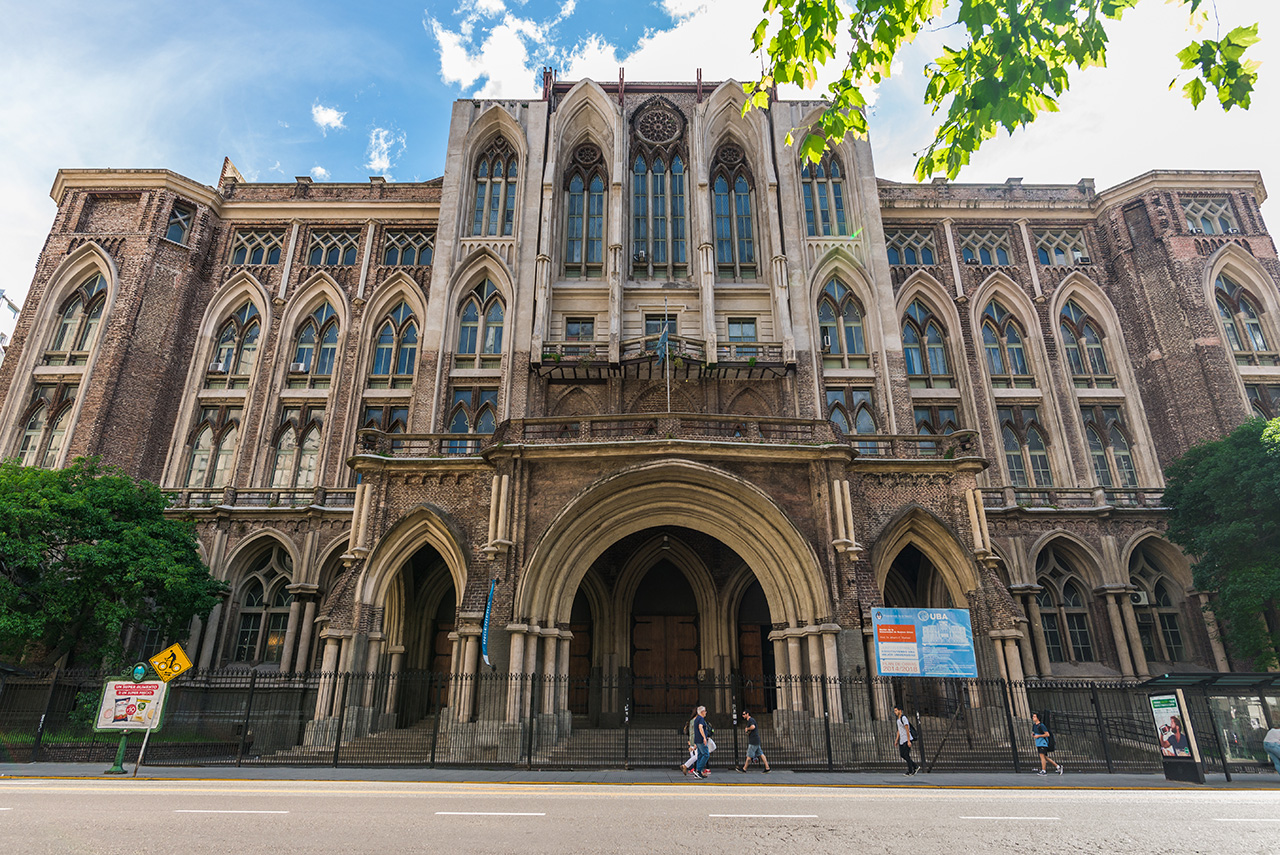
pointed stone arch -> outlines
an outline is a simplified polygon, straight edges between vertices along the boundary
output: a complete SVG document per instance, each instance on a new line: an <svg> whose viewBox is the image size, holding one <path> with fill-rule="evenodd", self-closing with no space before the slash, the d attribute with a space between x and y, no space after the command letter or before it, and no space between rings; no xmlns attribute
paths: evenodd
<svg viewBox="0 0 1280 855"><path fill-rule="evenodd" d="M741 145L758 184L769 188L777 183L777 177L770 158L765 155L771 149L767 121L762 110L754 110L744 115L745 95L741 83L730 79L718 86L707 99L702 122L693 126L702 128L701 139L695 141L697 149L706 154L695 161L698 165L698 183L709 184L710 168L714 153L723 143L731 141ZM761 209L766 209L762 202Z"/></svg>
<svg viewBox="0 0 1280 855"><path fill-rule="evenodd" d="M293 581L296 581L301 565L301 555L297 545L288 535L276 528L268 526L257 529L250 535L236 545L225 557L220 568L215 568L215 577L236 584L235 577L242 576L248 561L272 545L283 547L291 560Z"/></svg>
<svg viewBox="0 0 1280 855"><path fill-rule="evenodd" d="M597 396L580 386L575 386L566 391L555 400L551 408L551 416L586 416L600 413L604 411Z"/></svg>
<svg viewBox="0 0 1280 855"><path fill-rule="evenodd" d="M1181 585L1184 593L1194 588L1193 570L1190 560L1178 547L1168 541L1165 532L1154 528L1148 527L1133 534L1126 542L1122 550L1122 560L1126 575L1136 553L1141 549L1149 550L1157 555L1160 561L1162 571Z"/></svg>
<svg viewBox="0 0 1280 855"><path fill-rule="evenodd" d="M706 464L671 460L636 465L595 482L561 510L533 547L515 595L515 613L540 623L566 622L579 581L605 549L625 536L654 527L676 526L706 533L724 543L748 564L759 579L775 620L798 627L830 619L831 607L817 555L795 525L768 495L746 480Z"/></svg>
<svg viewBox="0 0 1280 855"><path fill-rule="evenodd" d="M1262 265L1251 254L1235 243L1227 243L1222 246L1206 261L1202 283L1207 310L1211 315L1216 329L1218 325L1215 290L1215 280L1224 273L1242 287L1261 304L1264 328L1272 348L1280 346L1280 292L1275 281Z"/></svg>
<svg viewBox="0 0 1280 855"><path fill-rule="evenodd" d="M469 174L479 153L492 142L495 137L501 135L512 145L521 161L521 175L528 167L528 147L524 130L519 123L501 103L489 102L468 130L463 145L463 155L462 166L466 174Z"/></svg>
<svg viewBox="0 0 1280 855"><path fill-rule="evenodd" d="M758 391L749 388L738 392L730 401L728 407L724 410L725 414L769 417L775 415L771 406Z"/></svg>
<svg viewBox="0 0 1280 855"><path fill-rule="evenodd" d="M1092 590L1101 584L1104 578L1102 572L1103 562L1099 553L1076 534L1065 529L1056 528L1041 535L1032 545L1029 551L1031 572L1038 580L1040 556L1050 547L1066 556L1071 561L1075 573L1087 587L1086 594L1091 595Z"/></svg>
<svg viewBox="0 0 1280 855"><path fill-rule="evenodd" d="M651 385L650 387L634 396L626 409L628 413L661 413L667 411L667 395L666 388L661 385ZM696 403L691 393L685 389L673 385L671 392L671 412L696 412L700 409Z"/></svg>
<svg viewBox="0 0 1280 855"><path fill-rule="evenodd" d="M515 298L515 277L510 267L489 247L481 247L470 254L455 267L446 290L447 298L443 309L452 318L471 290L485 278L490 279L497 288L509 310Z"/></svg>
<svg viewBox="0 0 1280 855"><path fill-rule="evenodd" d="M945 583L956 608L968 608L968 595L982 586L981 578L972 556L949 526L932 512L915 503L902 509L883 528L877 537L870 556L877 589L882 592L894 560L908 546L913 546L930 561Z"/></svg>
<svg viewBox="0 0 1280 855"><path fill-rule="evenodd" d="M374 545L360 570L352 591L353 605L358 609L380 607L396 577L409 559L423 546L429 546L441 556L449 573L460 601L465 594L469 568L469 553L466 545L467 539L462 529L447 512L433 505L424 503L411 510L397 521Z"/></svg>
<svg viewBox="0 0 1280 855"><path fill-rule="evenodd" d="M632 616L635 597L640 585L651 569L665 559L678 569L688 582L694 594L697 613L704 618L699 623L700 668L713 668L717 648L711 616L716 612L717 597L716 586L709 569L698 553L677 536L666 534L658 534L641 543L632 553L621 569L615 582L612 609L615 615ZM627 667L631 666L630 649L630 620L615 621L615 631L620 635L615 640L615 649L621 652L621 664Z"/></svg>
<svg viewBox="0 0 1280 855"><path fill-rule="evenodd" d="M621 109L615 100L609 98L600 85L593 80L583 78L557 104L555 123L555 139L551 147L549 169L555 169L546 173L545 180L557 181L567 165L566 155L582 143L589 141L599 146L604 158L609 164L609 179L616 182L623 173L621 164L626 150L620 141Z"/></svg>
<svg viewBox="0 0 1280 855"><path fill-rule="evenodd" d="M281 319L281 341L287 340L301 323L303 319L320 305L322 297L327 299L333 307L338 318L340 335L345 336L350 330L350 315L347 297L342 287L324 270L315 273L293 290L289 298L289 304Z"/></svg>

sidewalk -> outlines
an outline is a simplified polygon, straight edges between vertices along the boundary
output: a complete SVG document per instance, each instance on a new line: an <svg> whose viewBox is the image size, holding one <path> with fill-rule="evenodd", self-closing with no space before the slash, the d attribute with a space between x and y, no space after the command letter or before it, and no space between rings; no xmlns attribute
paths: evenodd
<svg viewBox="0 0 1280 855"><path fill-rule="evenodd" d="M421 783L458 783L668 785L679 784L690 786L724 785L856 787L1078 789L1155 789L1280 790L1280 777L1271 772L1235 774L1230 784L1219 774L1210 775L1203 786L1166 781L1162 775L1089 773L1040 776L1031 773L942 772L905 777L898 773L796 772L776 770L769 774L713 770L713 776L705 781L692 780L674 769L617 770L533 771L514 769L460 769L254 766L250 767L142 767L136 780L330 781ZM127 776L104 776L108 763L0 763L0 779L68 779L132 780L133 764L126 764Z"/></svg>

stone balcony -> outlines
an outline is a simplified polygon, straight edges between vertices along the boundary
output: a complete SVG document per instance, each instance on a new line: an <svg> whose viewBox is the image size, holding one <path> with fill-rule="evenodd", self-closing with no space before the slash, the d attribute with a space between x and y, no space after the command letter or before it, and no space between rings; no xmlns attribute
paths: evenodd
<svg viewBox="0 0 1280 855"><path fill-rule="evenodd" d="M621 341L618 364L611 363L609 343L604 341L548 341L543 344L539 359L531 368L540 376L562 379L589 379L620 375L645 379L660 379L668 373L675 379L717 378L726 379L758 379L784 376L793 366L785 361L783 344L779 342L721 342L711 353L704 340L672 335L668 337L667 353L669 362L659 360L659 334Z"/></svg>
<svg viewBox="0 0 1280 855"><path fill-rule="evenodd" d="M992 511L1022 509L1054 511L1070 510L1153 509L1164 508L1162 487L1121 489L1100 487L1094 488L1054 488L1042 489L1007 486L982 489L984 507Z"/></svg>
<svg viewBox="0 0 1280 855"><path fill-rule="evenodd" d="M170 493L170 508L198 509L203 508L250 509L301 509L313 507L328 510L350 510L354 505L354 489L345 489L318 487L302 489L268 488L258 489L226 487L215 489L182 489Z"/></svg>

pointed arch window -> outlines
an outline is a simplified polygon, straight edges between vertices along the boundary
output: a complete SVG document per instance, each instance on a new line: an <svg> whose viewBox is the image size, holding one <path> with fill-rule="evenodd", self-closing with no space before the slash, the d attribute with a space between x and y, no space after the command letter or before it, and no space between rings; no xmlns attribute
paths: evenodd
<svg viewBox="0 0 1280 855"><path fill-rule="evenodd" d="M902 334L909 381L912 388L952 388L954 384L947 353L946 338L942 325L924 304L918 299L911 303L903 320Z"/></svg>
<svg viewBox="0 0 1280 855"><path fill-rule="evenodd" d="M1050 662L1091 662L1096 660L1092 644L1089 605L1085 592L1088 588L1082 584L1071 565L1050 546L1042 552L1038 562L1038 583L1042 588L1037 599Z"/></svg>
<svg viewBox="0 0 1280 855"><path fill-rule="evenodd" d="M498 389L478 387L458 387L453 390L448 417L448 434L491 434L495 431L497 423ZM446 452L452 454L472 454L479 450L481 440L477 439L449 440L446 444Z"/></svg>
<svg viewBox="0 0 1280 855"><path fill-rule="evenodd" d="M1035 379L1031 374L1024 344L1024 334L1019 324L998 300L991 300L982 313L981 326L984 352L992 386L999 388L1031 388L1035 386Z"/></svg>
<svg viewBox="0 0 1280 855"><path fill-rule="evenodd" d="M196 425L192 429L184 485L190 489L202 489L219 490L231 482L233 471L232 467L238 443L238 432L242 411L240 406L208 405L201 407Z"/></svg>
<svg viewBox="0 0 1280 855"><path fill-rule="evenodd" d="M844 175L839 159L828 151L817 164L813 164L805 156L801 170L801 182L807 232L809 236L849 235L850 231L846 215L843 182Z"/></svg>
<svg viewBox="0 0 1280 855"><path fill-rule="evenodd" d="M832 279L824 287L818 299L818 323L824 368L868 368L870 364L866 343L863 311L851 290L837 279Z"/></svg>
<svg viewBox="0 0 1280 855"><path fill-rule="evenodd" d="M1064 305L1059 318L1059 331L1074 385L1078 388L1116 388L1116 378L1110 369L1100 327L1077 302L1071 300Z"/></svg>
<svg viewBox="0 0 1280 855"><path fill-rule="evenodd" d="M475 191L471 234L477 236L513 236L518 170L518 157L509 143L503 137L496 137L478 157L474 169Z"/></svg>
<svg viewBox="0 0 1280 855"><path fill-rule="evenodd" d="M604 274L605 197L608 181L600 148L592 143L583 143L574 150L571 163L565 174L565 276L569 278L598 278Z"/></svg>
<svg viewBox="0 0 1280 855"><path fill-rule="evenodd" d="M1183 204L1188 228L1191 234L1236 234L1239 230L1228 198L1221 197L1189 200Z"/></svg>
<svg viewBox="0 0 1280 855"><path fill-rule="evenodd" d="M876 422L871 389L863 387L842 387L828 386L825 391L826 404L829 421L844 435L873 435L878 432ZM858 447L861 452L869 454L878 454L878 448L875 442L859 442Z"/></svg>
<svg viewBox="0 0 1280 855"><path fill-rule="evenodd" d="M428 266L432 264L435 232L395 230L387 232L382 263L387 266Z"/></svg>
<svg viewBox="0 0 1280 855"><path fill-rule="evenodd" d="M1081 406L1081 413L1095 477L1099 486L1108 487L1132 488L1137 486L1137 477L1127 429L1124 424L1123 413L1119 407L1093 404Z"/></svg>
<svg viewBox="0 0 1280 855"><path fill-rule="evenodd" d="M281 662L286 638L293 595L288 589L291 580L292 564L287 552L278 546L268 551L247 574L241 585L238 626L231 658L234 663L253 664Z"/></svg>
<svg viewBox="0 0 1280 855"><path fill-rule="evenodd" d="M77 385L69 383L44 383L36 385L24 414L24 427L17 453L20 463L25 466L37 466L48 469L57 466L71 422L71 413L74 407Z"/></svg>
<svg viewBox="0 0 1280 855"><path fill-rule="evenodd" d="M271 488L309 490L316 485L317 480L325 411L323 407L293 405L286 405L282 410L281 423L276 432L271 482Z"/></svg>
<svg viewBox="0 0 1280 855"><path fill-rule="evenodd" d="M753 213L753 180L745 161L743 148L735 144L727 142L718 149L713 165L712 174L713 211L717 275L719 279L739 281L756 279L758 275L755 245L755 229Z"/></svg>
<svg viewBox="0 0 1280 855"><path fill-rule="evenodd" d="M455 368L501 368L505 306L501 295L491 280L485 279L473 288L464 300L458 315L459 325L455 362Z"/></svg>
<svg viewBox="0 0 1280 855"><path fill-rule="evenodd" d="M335 367L339 335L338 319L332 306L327 300L304 320L294 339L294 353L289 372L289 388L329 388Z"/></svg>
<svg viewBox="0 0 1280 855"><path fill-rule="evenodd" d="M662 152L637 154L632 171L632 275L637 278L684 278L688 273L686 223L685 174L684 160L679 153L671 153L669 159Z"/></svg>
<svg viewBox="0 0 1280 855"><path fill-rule="evenodd" d="M1262 315L1255 300L1239 285L1224 274L1219 274L1215 280L1215 299L1218 312L1226 337L1239 365L1280 365L1280 357L1269 342L1263 328Z"/></svg>
<svg viewBox="0 0 1280 855"><path fill-rule="evenodd" d="M44 356L44 365L85 365L97 338L99 325L104 312L107 295L106 279L99 273L95 273L78 286L64 302L59 313L59 319L51 342Z"/></svg>
<svg viewBox="0 0 1280 855"><path fill-rule="evenodd" d="M1255 385L1251 384L1245 386L1248 400L1255 416L1269 419L1280 417L1280 385Z"/></svg>
<svg viewBox="0 0 1280 855"><path fill-rule="evenodd" d="M261 320L256 306L250 301L246 301L219 328L212 360L207 369L204 388L235 389L246 389L256 364L261 333Z"/></svg>
<svg viewBox="0 0 1280 855"><path fill-rule="evenodd" d="M1048 488L1053 486L1053 481L1044 429L1039 422L1037 408L1026 406L997 407L997 414L1000 425L1001 439L1009 482L1012 486L1028 488Z"/></svg>
<svg viewBox="0 0 1280 855"><path fill-rule="evenodd" d="M416 368L418 348L418 327L416 317L405 301L401 301L384 316L379 326L373 354L373 360L367 383L369 388L390 389L406 389L411 387Z"/></svg>
<svg viewBox="0 0 1280 855"><path fill-rule="evenodd" d="M1173 662L1185 661L1186 653L1179 618L1183 602L1179 587L1163 574L1144 549L1136 550L1130 564L1130 584L1136 591L1130 595L1144 653L1148 661Z"/></svg>

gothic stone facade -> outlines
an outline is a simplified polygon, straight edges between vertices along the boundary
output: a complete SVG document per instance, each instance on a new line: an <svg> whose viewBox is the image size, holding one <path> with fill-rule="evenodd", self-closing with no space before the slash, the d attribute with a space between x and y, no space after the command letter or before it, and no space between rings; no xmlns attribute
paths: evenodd
<svg viewBox="0 0 1280 855"><path fill-rule="evenodd" d="M1163 537L1162 467L1194 444L1217 437L1280 400L1280 266L1260 217L1261 177L1253 172L1152 172L1100 193L1088 179L1072 185L908 185L876 180L866 141L846 141L818 165L804 165L782 139L822 106L785 100L743 116L740 85L562 83L548 79L542 100L456 102L442 178L424 183L248 184L228 161L215 188L158 170L62 170L52 191L59 207L0 377L0 452L49 467L92 453L176 492L174 513L195 518L205 559L231 592L190 637L200 667L477 673L482 614L492 584L491 660L498 671L583 676L855 675L872 673L869 612L877 606L970 608L983 676L1131 678L1177 669L1229 669L1204 593L1194 589L1187 559ZM817 712L819 697L779 692L778 708ZM547 693L548 713L575 704L570 695ZM333 699L322 693L316 718L330 715ZM466 719L470 698L450 698Z"/></svg>

